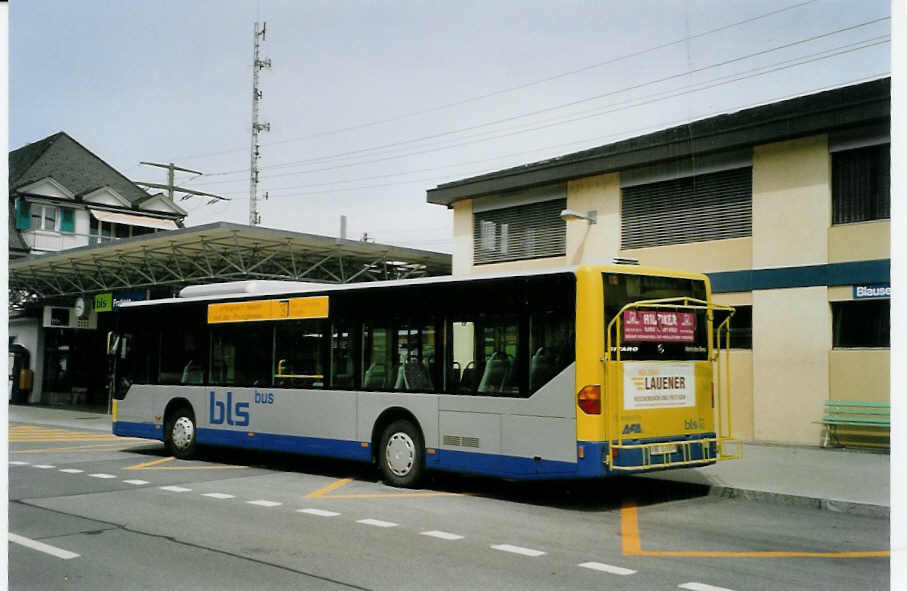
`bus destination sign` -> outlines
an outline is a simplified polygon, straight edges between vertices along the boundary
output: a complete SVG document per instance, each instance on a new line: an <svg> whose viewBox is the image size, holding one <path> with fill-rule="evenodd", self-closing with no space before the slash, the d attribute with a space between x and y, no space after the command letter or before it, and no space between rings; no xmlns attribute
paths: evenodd
<svg viewBox="0 0 907 591"><path fill-rule="evenodd" d="M623 316L623 341L680 342L694 342L696 322L694 313L656 310L626 310Z"/></svg>
<svg viewBox="0 0 907 591"><path fill-rule="evenodd" d="M275 320L328 318L329 296L315 296L297 298L260 300L212 304L208 306L208 324Z"/></svg>

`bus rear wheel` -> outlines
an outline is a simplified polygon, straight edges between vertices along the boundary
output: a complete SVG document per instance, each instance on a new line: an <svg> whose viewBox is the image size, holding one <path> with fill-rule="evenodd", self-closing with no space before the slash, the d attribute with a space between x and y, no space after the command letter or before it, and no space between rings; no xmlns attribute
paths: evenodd
<svg viewBox="0 0 907 591"><path fill-rule="evenodd" d="M392 486L410 488L417 486L423 476L425 463L423 439L420 430L409 420L401 419L393 422L383 431L378 451L379 465L385 481Z"/></svg>
<svg viewBox="0 0 907 591"><path fill-rule="evenodd" d="M184 408L180 408L169 417L165 425L165 443L169 453L178 458L183 459L191 458L194 454L196 449L196 427L193 414L190 409Z"/></svg>

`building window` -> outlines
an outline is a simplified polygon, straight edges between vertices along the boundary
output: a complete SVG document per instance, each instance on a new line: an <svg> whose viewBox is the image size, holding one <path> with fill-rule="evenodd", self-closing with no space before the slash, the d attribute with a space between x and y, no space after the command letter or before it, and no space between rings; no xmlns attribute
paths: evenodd
<svg viewBox="0 0 907 591"><path fill-rule="evenodd" d="M735 312L730 323L730 349L752 349L752 305L734 305ZM727 316L727 312L720 310L715 310L714 315L713 324L716 330L715 343L716 348L720 347L724 348L727 337L727 333L722 330L721 337L721 342L718 341L717 329L720 324Z"/></svg>
<svg viewBox="0 0 907 591"><path fill-rule="evenodd" d="M31 220L30 229L35 230L55 231L58 229L57 225L57 221L59 217L59 211L57 207L48 205L32 204L31 208Z"/></svg>
<svg viewBox="0 0 907 591"><path fill-rule="evenodd" d="M724 171L625 187L622 191L621 224L621 249L633 249L752 236L752 168L744 167Z"/></svg>
<svg viewBox="0 0 907 591"><path fill-rule="evenodd" d="M890 348L890 300L880 300L832 302L833 326L833 348Z"/></svg>
<svg viewBox="0 0 907 591"><path fill-rule="evenodd" d="M890 144L879 145L832 153L832 198L833 224L840 224L890 218Z"/></svg>
<svg viewBox="0 0 907 591"><path fill-rule="evenodd" d="M560 212L566 208L566 199L563 198L479 212L474 213L474 264L493 263L547 257L564 256L566 252L566 224L560 217Z"/></svg>

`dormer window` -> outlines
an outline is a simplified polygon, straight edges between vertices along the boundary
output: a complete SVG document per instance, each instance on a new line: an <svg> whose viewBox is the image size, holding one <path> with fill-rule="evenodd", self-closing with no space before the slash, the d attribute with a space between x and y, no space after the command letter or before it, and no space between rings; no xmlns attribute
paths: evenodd
<svg viewBox="0 0 907 591"><path fill-rule="evenodd" d="M56 231L58 230L57 222L59 218L59 208L54 206L37 204L31 204L31 229L35 230Z"/></svg>

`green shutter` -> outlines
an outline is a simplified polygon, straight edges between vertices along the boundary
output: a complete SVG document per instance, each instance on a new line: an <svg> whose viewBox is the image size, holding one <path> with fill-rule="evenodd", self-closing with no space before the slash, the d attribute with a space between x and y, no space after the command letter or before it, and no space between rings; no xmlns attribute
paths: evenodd
<svg viewBox="0 0 907 591"><path fill-rule="evenodd" d="M26 202L22 197L17 200L17 215L16 228L19 230L29 230L30 228L31 215L30 210L30 203Z"/></svg>
<svg viewBox="0 0 907 591"><path fill-rule="evenodd" d="M70 208L61 208L61 217L60 228L61 232L74 232L74 209Z"/></svg>

